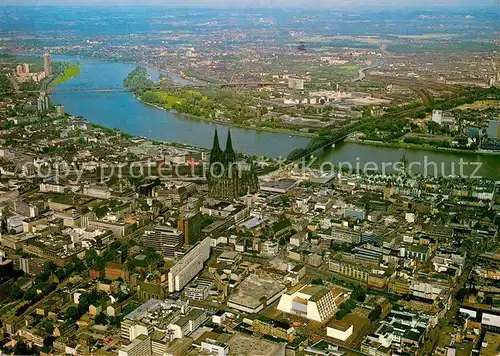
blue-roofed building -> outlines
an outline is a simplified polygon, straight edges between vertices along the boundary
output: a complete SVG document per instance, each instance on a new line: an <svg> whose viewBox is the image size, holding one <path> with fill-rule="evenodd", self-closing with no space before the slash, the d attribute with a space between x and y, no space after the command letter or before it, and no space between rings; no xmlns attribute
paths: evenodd
<svg viewBox="0 0 500 356"><path fill-rule="evenodd" d="M480 129L476 127L469 126L466 130L466 133L468 137L475 137L480 135Z"/></svg>
<svg viewBox="0 0 500 356"><path fill-rule="evenodd" d="M361 234L361 243L367 243L379 245L382 243L382 237L380 234L374 233L366 232Z"/></svg>
<svg viewBox="0 0 500 356"><path fill-rule="evenodd" d="M344 211L344 217L349 217L356 218L360 220L364 220L366 216L366 214L364 210L362 209L350 208L346 208Z"/></svg>
<svg viewBox="0 0 500 356"><path fill-rule="evenodd" d="M268 220L266 218L262 218L254 217L250 219L245 221L238 226L240 227L250 229L254 228L262 224Z"/></svg>

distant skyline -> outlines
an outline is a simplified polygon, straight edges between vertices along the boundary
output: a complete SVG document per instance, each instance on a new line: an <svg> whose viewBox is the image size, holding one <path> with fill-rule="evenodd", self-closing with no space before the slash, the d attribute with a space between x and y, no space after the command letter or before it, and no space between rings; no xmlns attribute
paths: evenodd
<svg viewBox="0 0 500 356"><path fill-rule="evenodd" d="M499 0L482 0L478 1L464 0L275 0L271 1L267 0L173 0L144 0L139 3L135 0L0 0L0 6L5 5L87 5L101 6L122 4L125 5L151 5L180 8L185 7L194 7L235 8L247 7L254 8L272 8L305 7L312 9L315 5L319 8L323 7L332 8L339 8L343 9L364 7L375 8L404 8L425 10L430 8L443 7L448 7L452 9L458 7L464 9L468 8L489 7L499 7Z"/></svg>

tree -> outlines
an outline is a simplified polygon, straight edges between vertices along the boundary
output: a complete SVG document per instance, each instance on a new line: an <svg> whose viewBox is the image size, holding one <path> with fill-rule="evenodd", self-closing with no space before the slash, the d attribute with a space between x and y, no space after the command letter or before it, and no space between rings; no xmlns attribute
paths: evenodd
<svg viewBox="0 0 500 356"><path fill-rule="evenodd" d="M27 300L32 301L40 299L42 297L38 294L37 293L35 287L31 287L24 295L24 299Z"/></svg>
<svg viewBox="0 0 500 356"><path fill-rule="evenodd" d="M135 91L141 92L145 90L154 86L154 82L148 78L148 74L146 68L138 67L133 71L124 79L123 83L124 87L129 88Z"/></svg>
<svg viewBox="0 0 500 356"><path fill-rule="evenodd" d="M118 240L117 240L112 243L111 242L110 249L113 250L118 250L122 245L122 243Z"/></svg>
<svg viewBox="0 0 500 356"><path fill-rule="evenodd" d="M122 309L122 315L126 316L127 315L133 311L138 307L132 303L127 305Z"/></svg>
<svg viewBox="0 0 500 356"><path fill-rule="evenodd" d="M281 195L280 198L282 203L286 205L289 205L291 200L289 196L287 195Z"/></svg>
<svg viewBox="0 0 500 356"><path fill-rule="evenodd" d="M368 316L369 320L373 322L374 321L378 319L381 315L382 309L380 305L378 305L371 311L370 312Z"/></svg>
<svg viewBox="0 0 500 356"><path fill-rule="evenodd" d="M96 252L97 251L90 249L86 254L84 258L85 263L87 267L91 267L96 261L99 257Z"/></svg>
<svg viewBox="0 0 500 356"><path fill-rule="evenodd" d="M66 277L66 271L62 268L60 268L56 270L54 274L56 275L60 282L61 281Z"/></svg>
<svg viewBox="0 0 500 356"><path fill-rule="evenodd" d="M50 275L50 272L45 270L37 275L36 275L35 279L35 283L41 283L45 282L49 279Z"/></svg>
<svg viewBox="0 0 500 356"><path fill-rule="evenodd" d="M44 329L47 333L52 335L52 334L54 330L54 326L52 322L48 320L46 320L43 325Z"/></svg>
<svg viewBox="0 0 500 356"><path fill-rule="evenodd" d="M43 346L46 347L52 347L53 345L53 343L55 339L56 338L52 336L48 336L44 338L43 342Z"/></svg>
<svg viewBox="0 0 500 356"><path fill-rule="evenodd" d="M107 319L105 314L101 312L95 318L95 323L98 324L104 325L107 324Z"/></svg>
<svg viewBox="0 0 500 356"><path fill-rule="evenodd" d="M17 342L13 350L13 354L18 355L27 355L31 354L31 353L24 341L21 340Z"/></svg>
<svg viewBox="0 0 500 356"><path fill-rule="evenodd" d="M357 305L356 301L351 297L352 298L345 302L340 305L340 309L337 312L335 316L337 320L339 320L348 315Z"/></svg>
<svg viewBox="0 0 500 356"><path fill-rule="evenodd" d="M109 316L109 324L117 328L120 328L121 324L122 317L120 316L114 316L116 317L111 316L110 318Z"/></svg>
<svg viewBox="0 0 500 356"><path fill-rule="evenodd" d="M2 234L7 234L8 230L8 228L7 221L5 217L4 216L1 220L1 226L0 230Z"/></svg>
<svg viewBox="0 0 500 356"><path fill-rule="evenodd" d="M74 306L71 306L67 308L64 314L64 319L66 320L70 320L75 321L79 319L80 315L78 308Z"/></svg>
<svg viewBox="0 0 500 356"><path fill-rule="evenodd" d="M67 267L67 273L68 275L74 272L82 272L86 270L85 266L81 260L76 257L74 257L71 261L71 262Z"/></svg>
<svg viewBox="0 0 500 356"><path fill-rule="evenodd" d="M322 285L324 284L322 279L321 278L317 278L313 280L312 279L311 284L316 285Z"/></svg>
<svg viewBox="0 0 500 356"><path fill-rule="evenodd" d="M428 130L429 133L433 134L439 132L440 128L441 125L433 121L430 121L426 123Z"/></svg>
<svg viewBox="0 0 500 356"><path fill-rule="evenodd" d="M336 320L339 320L343 318L348 315L349 312L348 311L344 309L340 309L340 311L339 309L335 315Z"/></svg>
<svg viewBox="0 0 500 356"><path fill-rule="evenodd" d="M11 293L11 297L13 300L17 300L22 299L24 294L23 292L18 285L14 285L12 288Z"/></svg>
<svg viewBox="0 0 500 356"><path fill-rule="evenodd" d="M366 292L364 288L357 286L353 289L352 295L351 297L355 300L360 302L364 302L366 298Z"/></svg>

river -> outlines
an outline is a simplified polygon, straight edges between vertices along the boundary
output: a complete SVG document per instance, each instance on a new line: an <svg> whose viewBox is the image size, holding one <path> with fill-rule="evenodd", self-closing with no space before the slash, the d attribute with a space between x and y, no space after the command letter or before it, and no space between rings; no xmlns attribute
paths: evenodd
<svg viewBox="0 0 500 356"><path fill-rule="evenodd" d="M82 116L92 122L112 128L116 128L134 135L144 136L157 140L181 143L201 147L208 148L212 147L214 128L218 125L202 120L191 118L149 106L140 102L129 92L80 92L60 93L54 92L52 96L54 102L64 105L67 112L78 116ZM234 145L237 151L258 155L263 155L272 157L287 156L293 149L305 146L310 139L302 137L289 137L289 135L232 127L231 132ZM76 88L104 88L121 87L123 79L135 68L135 64L127 64L80 57L81 74L57 87L61 89ZM54 55L53 60L67 60L76 61L76 57L60 56ZM221 142L225 142L227 127L219 127ZM158 71L148 69L153 80L159 75Z"/></svg>
<svg viewBox="0 0 500 356"><path fill-rule="evenodd" d="M198 147L211 148L214 129L217 125L223 144L225 139L227 128L223 126L177 114L149 106L140 102L129 92L79 92L55 93L51 95L56 104L63 104L68 112L74 115L82 116L92 122L112 128L116 128L133 135L144 136L157 140L181 143ZM339 162L349 162L354 167L382 170L384 161L388 172L394 171L389 164L393 165L405 156L409 162L414 162L411 172L434 174L435 166L440 174L449 175L460 175L459 162L461 158L465 161L462 173L469 176L475 171L477 165L481 165L480 170L475 174L489 178L500 178L500 156L450 152L417 150L363 145L355 143L343 143L320 157L323 162L331 162L337 166ZM310 139L302 137L291 137L285 134L266 132L232 127L231 132L234 146L237 151L260 156L277 157L285 157L295 148L305 147ZM76 88L100 88L121 87L123 79L135 68L134 64L121 63L81 57L79 62L81 69L80 75L57 87L63 89ZM77 61L75 56L53 55L55 61ZM156 69L148 68L152 80L158 80L160 74Z"/></svg>

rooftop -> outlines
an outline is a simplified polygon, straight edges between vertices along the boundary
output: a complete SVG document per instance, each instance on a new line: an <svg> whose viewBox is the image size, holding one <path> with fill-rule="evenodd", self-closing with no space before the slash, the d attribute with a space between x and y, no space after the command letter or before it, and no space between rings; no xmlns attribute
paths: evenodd
<svg viewBox="0 0 500 356"><path fill-rule="evenodd" d="M285 286L274 279L269 277L263 277L251 274L243 281L235 292L234 291L229 300L231 302L245 307L256 308L262 303L262 298L266 296L268 300L277 294L285 290Z"/></svg>
<svg viewBox="0 0 500 356"><path fill-rule="evenodd" d="M229 350L231 350L231 354L242 356L251 356L255 355L264 356L273 356L281 353L280 351L284 345L277 343L272 342L261 338L257 338L250 336L242 334L235 334L230 338L228 342L229 346Z"/></svg>
<svg viewBox="0 0 500 356"><path fill-rule="evenodd" d="M261 189L278 190L288 191L289 190L294 187L297 182L295 180L291 179L283 179L276 181L262 182L260 186L261 186Z"/></svg>
<svg viewBox="0 0 500 356"><path fill-rule="evenodd" d="M334 328L341 331L346 331L352 326L354 326L351 323L345 320L337 320L333 319L328 323L328 327Z"/></svg>

